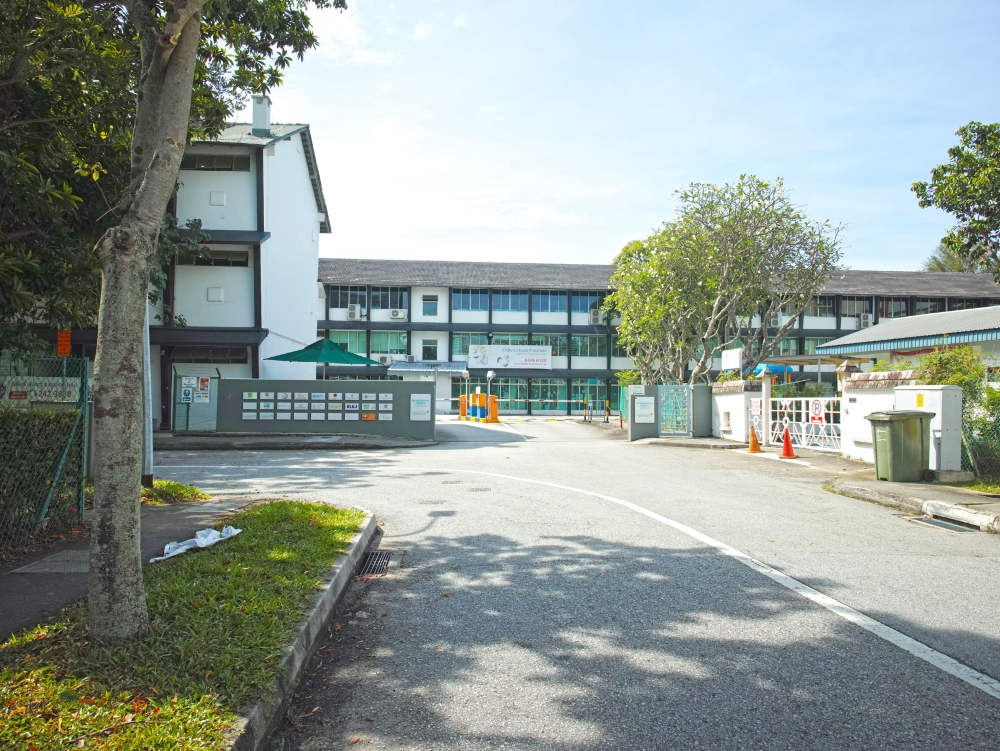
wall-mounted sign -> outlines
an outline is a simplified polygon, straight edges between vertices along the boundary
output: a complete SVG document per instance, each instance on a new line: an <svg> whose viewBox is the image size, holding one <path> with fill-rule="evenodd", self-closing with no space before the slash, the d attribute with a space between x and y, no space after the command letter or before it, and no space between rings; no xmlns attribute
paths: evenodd
<svg viewBox="0 0 1000 751"><path fill-rule="evenodd" d="M57 331L57 355L60 357L68 357L71 351L70 330L66 329Z"/></svg>
<svg viewBox="0 0 1000 751"><path fill-rule="evenodd" d="M655 397L636 396L634 399L634 422L638 424L651 424L655 423Z"/></svg>
<svg viewBox="0 0 1000 751"><path fill-rule="evenodd" d="M211 377L198 377L198 390L201 391L208 392L210 389Z"/></svg>
<svg viewBox="0 0 1000 751"><path fill-rule="evenodd" d="M210 403L210 394L206 392L196 391L193 396L193 403L201 403L205 404Z"/></svg>
<svg viewBox="0 0 1000 751"><path fill-rule="evenodd" d="M511 369L534 369L551 370L552 363L551 346L534 345L471 345L469 349L468 367L472 368Z"/></svg>
<svg viewBox="0 0 1000 751"><path fill-rule="evenodd" d="M410 399L410 421L431 421L432 398L430 393L427 394L411 394Z"/></svg>
<svg viewBox="0 0 1000 751"><path fill-rule="evenodd" d="M810 404L810 422L817 423L825 423L825 411L823 401L819 399L813 399Z"/></svg>
<svg viewBox="0 0 1000 751"><path fill-rule="evenodd" d="M723 350L721 354L721 370L742 370L742 358L743 348Z"/></svg>
<svg viewBox="0 0 1000 751"><path fill-rule="evenodd" d="M197 378L193 376L183 376L181 379L181 388L189 388L193 389L197 387Z"/></svg>
<svg viewBox="0 0 1000 751"><path fill-rule="evenodd" d="M190 404L193 400L193 395L194 389L190 387L182 387L180 393L180 403Z"/></svg>
<svg viewBox="0 0 1000 751"><path fill-rule="evenodd" d="M361 412L361 421L376 421L377 417L376 413L372 412Z"/></svg>

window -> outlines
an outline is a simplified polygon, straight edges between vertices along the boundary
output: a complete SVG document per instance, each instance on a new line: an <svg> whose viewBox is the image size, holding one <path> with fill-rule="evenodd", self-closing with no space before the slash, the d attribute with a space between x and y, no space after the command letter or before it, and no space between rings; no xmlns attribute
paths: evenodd
<svg viewBox="0 0 1000 751"><path fill-rule="evenodd" d="M363 331L354 331L332 330L328 332L328 338L346 351L364 356L367 355L367 344L366 333Z"/></svg>
<svg viewBox="0 0 1000 751"><path fill-rule="evenodd" d="M572 298L572 312L578 312L588 313L592 310L599 309L603 303L607 293L590 292L592 293L573 293Z"/></svg>
<svg viewBox="0 0 1000 751"><path fill-rule="evenodd" d="M526 312L528 309L528 294L527 290L495 290L493 293L493 310L503 312Z"/></svg>
<svg viewBox="0 0 1000 751"><path fill-rule="evenodd" d="M879 299L879 314L881 319L890 319L904 317L908 315L907 309L908 307L908 298L902 297L887 297Z"/></svg>
<svg viewBox="0 0 1000 751"><path fill-rule="evenodd" d="M990 306L993 302L977 298L950 298L948 301L948 310L958 310L973 309Z"/></svg>
<svg viewBox="0 0 1000 751"><path fill-rule="evenodd" d="M425 339L422 342L422 359L426 361L438 361L438 341L434 339L429 340Z"/></svg>
<svg viewBox="0 0 1000 751"><path fill-rule="evenodd" d="M438 295L422 295L422 315L430 317L436 317L438 314Z"/></svg>
<svg viewBox="0 0 1000 751"><path fill-rule="evenodd" d="M531 384L530 397L532 401L532 412L558 412L565 413L566 405L567 384L565 379L543 378L533 378Z"/></svg>
<svg viewBox="0 0 1000 751"><path fill-rule="evenodd" d="M233 267L249 267L249 251L211 251L207 254L180 256L176 258L176 265L216 266Z"/></svg>
<svg viewBox="0 0 1000 751"><path fill-rule="evenodd" d="M453 289L453 310L458 311L487 311L489 302L489 291L485 289Z"/></svg>
<svg viewBox="0 0 1000 751"><path fill-rule="evenodd" d="M571 355L574 357L607 357L607 338L603 335L573 335L571 339Z"/></svg>
<svg viewBox="0 0 1000 751"><path fill-rule="evenodd" d="M942 298L918 298L915 300L914 315L921 315L942 312L945 310L945 300Z"/></svg>
<svg viewBox="0 0 1000 751"><path fill-rule="evenodd" d="M804 354L809 355L813 355L817 354L816 349L817 346L824 344L832 340L832 338L806 337L804 340Z"/></svg>
<svg viewBox="0 0 1000 751"><path fill-rule="evenodd" d="M807 305L803 315L813 317L832 318L836 316L835 309L835 296L824 295L814 296Z"/></svg>
<svg viewBox="0 0 1000 751"><path fill-rule="evenodd" d="M468 356L470 345L484 345L488 344L488 337L486 333L459 333L457 332L453 334L452 345L452 354Z"/></svg>
<svg viewBox="0 0 1000 751"><path fill-rule="evenodd" d="M371 294L371 308L374 310L381 310L400 309L407 310L409 306L409 292L408 288L402 287L372 287Z"/></svg>
<svg viewBox="0 0 1000 751"><path fill-rule="evenodd" d="M389 354L402 355L407 353L407 332L387 331L372 331L370 341L370 350L371 354Z"/></svg>
<svg viewBox="0 0 1000 751"><path fill-rule="evenodd" d="M843 296L842 301L841 312L842 318L854 318L859 319L863 315L870 315L873 310L872 298L868 296Z"/></svg>
<svg viewBox="0 0 1000 751"><path fill-rule="evenodd" d="M173 362L186 363L212 363L223 364L248 363L248 350L245 346L241 348L215 347L175 347L171 358Z"/></svg>
<svg viewBox="0 0 1000 751"><path fill-rule="evenodd" d="M784 338L778 344L776 354L780 356L791 356L798 355L798 338Z"/></svg>
<svg viewBox="0 0 1000 751"><path fill-rule="evenodd" d="M552 346L552 357L563 357L567 355L567 335L545 334L533 334L531 338L531 344Z"/></svg>
<svg viewBox="0 0 1000 751"><path fill-rule="evenodd" d="M197 154L186 154L182 157L181 170L218 171L250 171L250 156Z"/></svg>
<svg viewBox="0 0 1000 751"><path fill-rule="evenodd" d="M492 340L492 344L497 345L527 345L529 339L528 334L511 334L505 333L503 334L493 334Z"/></svg>
<svg viewBox="0 0 1000 751"><path fill-rule="evenodd" d="M367 308L367 288L364 286L342 286L332 285L328 288L329 300L329 307L345 309L352 304Z"/></svg>
<svg viewBox="0 0 1000 751"><path fill-rule="evenodd" d="M536 312L558 312L565 313L567 310L567 296L565 292L559 291L534 291L532 294L532 310Z"/></svg>
<svg viewBox="0 0 1000 751"><path fill-rule="evenodd" d="M631 355L622 339L619 337L614 337L612 341L612 357L616 357L629 358Z"/></svg>

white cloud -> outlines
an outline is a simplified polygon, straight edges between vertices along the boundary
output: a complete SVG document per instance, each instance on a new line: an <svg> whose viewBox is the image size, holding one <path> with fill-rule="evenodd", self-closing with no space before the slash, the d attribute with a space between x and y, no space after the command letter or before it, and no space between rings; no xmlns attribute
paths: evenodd
<svg viewBox="0 0 1000 751"><path fill-rule="evenodd" d="M319 41L319 54L335 60L361 64L374 64L391 62L396 56L390 51L380 51L373 46L371 36L363 27L363 17L359 11L353 9L349 12L338 12L330 10L314 12L310 17Z"/></svg>
<svg viewBox="0 0 1000 751"><path fill-rule="evenodd" d="M413 34L413 39L416 41L421 41L430 38L434 33L434 26L428 23L419 23L414 27Z"/></svg>
<svg viewBox="0 0 1000 751"><path fill-rule="evenodd" d="M453 24L453 28L458 28L463 27L467 24L467 19L465 14L461 14L454 19Z"/></svg>

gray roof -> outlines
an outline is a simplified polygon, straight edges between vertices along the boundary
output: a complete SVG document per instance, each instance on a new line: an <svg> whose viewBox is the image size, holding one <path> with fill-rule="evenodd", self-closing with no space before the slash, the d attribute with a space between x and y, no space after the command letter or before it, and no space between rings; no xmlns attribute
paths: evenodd
<svg viewBox="0 0 1000 751"><path fill-rule="evenodd" d="M309 124L272 124L269 136L254 136L251 131L253 127L248 123L233 123L228 125L216 139L194 142L194 143L217 144L232 146L251 146L257 148L265 147L301 132L304 153L318 211L325 216L320 224L320 232L331 233L330 219L325 202Z"/></svg>
<svg viewBox="0 0 1000 751"><path fill-rule="evenodd" d="M408 362L404 360L396 360L388 368L388 373L432 373L436 372L443 373L456 373L461 374L466 368L466 362Z"/></svg>
<svg viewBox="0 0 1000 751"><path fill-rule="evenodd" d="M607 290L613 268L609 265L432 261L320 258L319 263L319 278L326 283L352 285L478 287L578 290Z"/></svg>
<svg viewBox="0 0 1000 751"><path fill-rule="evenodd" d="M822 291L826 294L865 295L887 295L933 297L1000 297L1000 290L990 273L968 273L892 271L842 270L832 274Z"/></svg>
<svg viewBox="0 0 1000 751"><path fill-rule="evenodd" d="M867 329L861 329L845 336L817 347L817 354L845 354L855 352L878 352L912 348L993 340L1000 338L1000 306L980 308L914 316L889 320Z"/></svg>

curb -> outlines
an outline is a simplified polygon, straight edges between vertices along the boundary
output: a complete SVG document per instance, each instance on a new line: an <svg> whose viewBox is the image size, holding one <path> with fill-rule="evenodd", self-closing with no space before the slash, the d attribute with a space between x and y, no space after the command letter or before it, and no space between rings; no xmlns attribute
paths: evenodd
<svg viewBox="0 0 1000 751"><path fill-rule="evenodd" d="M297 443L279 442L258 442L234 439L223 439L208 441L201 439L184 440L180 439L158 442L154 441L154 450L159 451L182 450L296 450L383 450L421 448L437 445L439 441L408 441L390 444L358 441L314 441Z"/></svg>
<svg viewBox="0 0 1000 751"><path fill-rule="evenodd" d="M902 510L912 514L932 516L958 522L975 527L986 533L1000 534L1000 515L976 511L964 506L940 501L922 499L878 490L864 486L854 485L847 482L834 481L830 486L833 491L843 495Z"/></svg>
<svg viewBox="0 0 1000 751"><path fill-rule="evenodd" d="M653 445L668 446L686 448L696 448L714 450L730 450L747 449L749 444L730 441L695 440L684 438L648 438L630 442L633 444L642 445Z"/></svg>
<svg viewBox="0 0 1000 751"><path fill-rule="evenodd" d="M314 600L313 606L294 641L286 650L282 666L271 695L242 715L233 730L238 733L229 747L234 751L260 751L265 748L288 707L306 666L323 634L336 605L351 582L355 571L369 543L378 529L374 515L366 511L366 516L344 555L340 558L324 581L324 587Z"/></svg>

